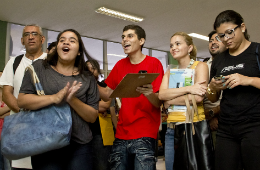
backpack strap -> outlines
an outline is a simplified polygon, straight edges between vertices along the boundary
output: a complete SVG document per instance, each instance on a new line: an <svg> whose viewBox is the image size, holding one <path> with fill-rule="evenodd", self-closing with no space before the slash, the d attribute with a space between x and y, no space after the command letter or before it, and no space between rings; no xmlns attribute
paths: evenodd
<svg viewBox="0 0 260 170"><path fill-rule="evenodd" d="M13 72L15 75L16 70L20 63L24 55L24 54L17 56L14 61L13 66Z"/></svg>
<svg viewBox="0 0 260 170"><path fill-rule="evenodd" d="M256 51L256 56L258 64L259 70L260 72L260 66L259 59L259 55L258 50L259 44L257 44Z"/></svg>

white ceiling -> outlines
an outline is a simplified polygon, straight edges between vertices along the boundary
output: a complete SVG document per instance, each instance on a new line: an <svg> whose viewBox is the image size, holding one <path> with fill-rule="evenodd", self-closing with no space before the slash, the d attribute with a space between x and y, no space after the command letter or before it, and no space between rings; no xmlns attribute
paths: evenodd
<svg viewBox="0 0 260 170"><path fill-rule="evenodd" d="M132 22L122 20L95 13L95 9L104 6L116 10L138 16L143 17L144 21L137 24L145 29L147 36L145 47L155 49L169 51L169 41L171 36L178 31L183 31L189 33L193 32L206 35L213 29L213 23L216 16L224 10L232 9L240 13L244 18L252 41L259 41L260 37L259 30L260 23L259 18L260 11L259 0L219 0L215 1L211 0L130 0L56 0L1 0L0 5L0 20L23 25L35 23L46 29L57 31L61 31L68 28L76 29L81 35L116 42L120 42L123 28L126 25L132 24ZM198 50L198 57L209 57L208 48L208 42L206 41L193 38Z"/></svg>

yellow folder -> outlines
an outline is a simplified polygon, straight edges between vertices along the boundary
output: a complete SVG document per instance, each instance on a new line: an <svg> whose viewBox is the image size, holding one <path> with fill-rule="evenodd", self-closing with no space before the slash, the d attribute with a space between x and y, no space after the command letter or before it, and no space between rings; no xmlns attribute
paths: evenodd
<svg viewBox="0 0 260 170"><path fill-rule="evenodd" d="M100 113L99 114L99 120L101 132L103 141L103 145L105 146L109 145L113 145L113 141L115 140L114 132L112 123L111 116L110 114L107 114L106 117L102 117L104 116Z"/></svg>

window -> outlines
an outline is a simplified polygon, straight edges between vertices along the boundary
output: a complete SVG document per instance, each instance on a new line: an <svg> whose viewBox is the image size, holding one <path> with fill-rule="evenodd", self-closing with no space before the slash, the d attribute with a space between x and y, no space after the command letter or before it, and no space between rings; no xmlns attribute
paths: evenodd
<svg viewBox="0 0 260 170"><path fill-rule="evenodd" d="M168 57L167 52L164 52L156 50L152 50L152 56L160 60L162 64L164 70L165 72L168 64L167 59Z"/></svg>
<svg viewBox="0 0 260 170"><path fill-rule="evenodd" d="M107 42L107 56L108 66L108 70L112 70L112 69L117 62L122 59L128 56L124 53L121 43Z"/></svg>
<svg viewBox="0 0 260 170"><path fill-rule="evenodd" d="M10 44L10 56L17 56L23 54L27 53L26 52L24 47L21 42L22 35L24 26L19 25L15 24L11 24L10 37L11 35Z"/></svg>
<svg viewBox="0 0 260 170"><path fill-rule="evenodd" d="M97 60L98 61L100 65L100 69L104 71L104 73L109 73L109 72L119 60L124 58L128 56L124 53L124 52L122 47L120 43L111 42L107 42L107 65L108 70L103 70L103 65L106 64L103 60L103 41L101 40L86 37L82 37L82 40L86 49L90 56ZM10 43L10 56L17 56L26 53L25 49L21 42L21 39L24 26L15 24L11 24L11 29L10 33L11 38ZM161 62L163 66L163 67L165 71L168 63L167 56L167 52L164 52L156 50L152 50L152 56L158 58ZM48 47L50 43L55 42L59 33L58 31L52 31L48 30L46 39L47 43L47 47ZM142 48L142 53L146 55L149 55L149 49L147 48Z"/></svg>
<svg viewBox="0 0 260 170"><path fill-rule="evenodd" d="M103 41L101 40L94 39L85 37L81 37L85 47L89 55L93 58L98 61L100 65L100 69L103 69Z"/></svg>
<svg viewBox="0 0 260 170"><path fill-rule="evenodd" d="M145 48L144 49L143 47L142 52L144 55L148 55L149 57L149 49Z"/></svg>
<svg viewBox="0 0 260 170"><path fill-rule="evenodd" d="M54 43L57 39L58 35L60 32L52 31L48 31L47 45L47 48L53 41Z"/></svg>

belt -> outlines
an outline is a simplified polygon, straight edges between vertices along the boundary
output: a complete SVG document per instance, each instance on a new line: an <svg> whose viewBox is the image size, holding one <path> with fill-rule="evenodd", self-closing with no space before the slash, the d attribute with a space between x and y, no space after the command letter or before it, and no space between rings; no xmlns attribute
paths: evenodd
<svg viewBox="0 0 260 170"><path fill-rule="evenodd" d="M169 123L167 123L167 128L169 128L174 129L175 127L175 123L171 122Z"/></svg>

